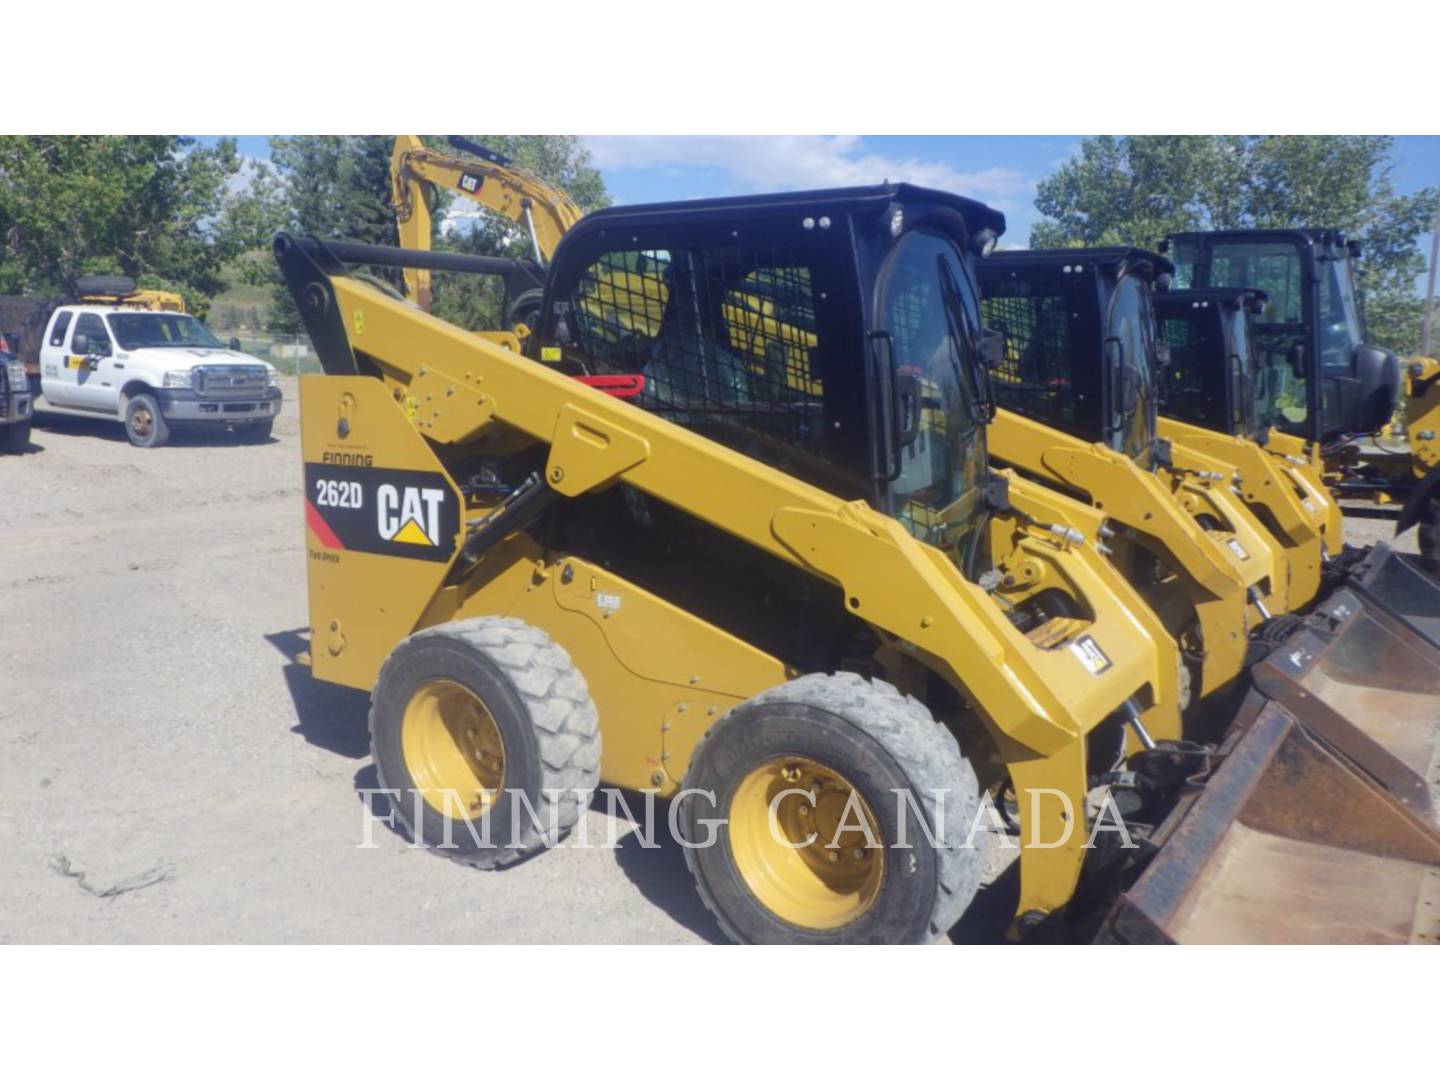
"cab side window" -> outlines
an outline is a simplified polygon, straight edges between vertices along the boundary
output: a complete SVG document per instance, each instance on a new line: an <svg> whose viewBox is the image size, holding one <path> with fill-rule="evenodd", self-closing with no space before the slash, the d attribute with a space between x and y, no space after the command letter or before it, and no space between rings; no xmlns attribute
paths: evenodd
<svg viewBox="0 0 1440 1080"><path fill-rule="evenodd" d="M727 230L712 235L697 230L686 244L658 250L636 237L632 247L603 251L580 267L575 281L554 309L553 333L563 349L563 362L584 374L634 373L644 378L643 390L633 403L743 453L850 498L864 493L866 480L851 462L865 453L864 432L844 391L855 389L855 378L832 387L823 370L827 344L834 339L821 309L823 296L838 296L838 286L822 280L829 271L813 252L754 243Z"/></svg>
<svg viewBox="0 0 1440 1080"><path fill-rule="evenodd" d="M72 312L63 309L55 318L48 341L49 346L60 347L64 345L72 317Z"/></svg>
<svg viewBox="0 0 1440 1080"><path fill-rule="evenodd" d="M80 315L76 322L75 333L77 338L82 335L87 339L85 353L94 356L109 356L111 351L110 340L103 321L97 314L87 312Z"/></svg>

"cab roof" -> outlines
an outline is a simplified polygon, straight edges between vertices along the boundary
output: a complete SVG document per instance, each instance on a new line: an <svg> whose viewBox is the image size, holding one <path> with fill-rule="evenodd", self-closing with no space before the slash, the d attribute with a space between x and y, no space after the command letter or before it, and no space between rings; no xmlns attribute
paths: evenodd
<svg viewBox="0 0 1440 1080"><path fill-rule="evenodd" d="M1268 294L1262 289L1243 287L1207 287L1189 289L1173 290L1156 295L1155 302L1157 307L1177 308L1188 302L1209 301L1218 306L1222 305L1236 308L1247 305L1262 305L1268 300Z"/></svg>
<svg viewBox="0 0 1440 1080"><path fill-rule="evenodd" d="M934 211L948 211L961 218L970 237L984 229L992 230L998 238L1007 227L1004 214L981 202L951 193L904 183L889 183L877 185L613 206L589 213L573 231L601 229L627 225L668 225L679 221L715 220L797 213L804 216L877 213L897 204L920 217Z"/></svg>
<svg viewBox="0 0 1440 1080"><path fill-rule="evenodd" d="M1174 265L1164 255L1143 248L1124 246L1091 247L1003 250L992 254L985 262L1001 266L1063 266L1086 262L1096 264L1108 275L1113 276L1122 264L1149 264L1151 270L1147 276L1152 280L1161 274L1174 274Z"/></svg>
<svg viewBox="0 0 1440 1080"><path fill-rule="evenodd" d="M1343 231L1330 228L1290 228L1286 229L1248 229L1202 230L1169 234L1166 239L1171 243L1180 240L1229 240L1252 241L1277 240L1297 240L1310 246L1337 247L1344 245L1347 239Z"/></svg>

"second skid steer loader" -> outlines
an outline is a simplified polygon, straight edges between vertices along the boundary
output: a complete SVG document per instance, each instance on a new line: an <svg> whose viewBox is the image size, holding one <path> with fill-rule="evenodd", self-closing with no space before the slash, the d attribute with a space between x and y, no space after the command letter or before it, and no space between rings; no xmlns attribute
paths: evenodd
<svg viewBox="0 0 1440 1080"><path fill-rule="evenodd" d="M1225 830L1236 818L1190 797L1213 772L1281 794L1294 779L1245 732L1224 750L1187 743L1166 719L1177 682L1162 624L1097 548L1102 513L988 464L989 388L974 264L1004 228L1001 215L965 198L899 185L603 210L579 221L556 249L529 355L519 355L416 310L347 274L346 263L426 267L429 255L280 236L274 250L326 371L301 382L313 674L370 692L375 763L398 820L417 841L474 866L502 867L563 839L599 781L667 795L699 893L731 938L756 942L924 941L947 931L975 896L983 869L973 827L988 792L1009 786L1021 821L1016 931L1083 925L1153 848L1089 843L1107 809L1142 836L1163 822ZM1417 890L1440 869L1440 832L1401 800L1321 744L1315 754L1369 825L1342 839L1374 860L1331 938L1432 933L1435 919L1416 905ZM1147 870L1114 915L1116 939L1166 935L1164 916L1144 892ZM1328 847L1322 826L1245 822L1278 846ZM1227 940L1264 940L1268 926L1224 919ZM643 262L665 293L617 288ZM736 315L763 295L764 320Z"/></svg>
<svg viewBox="0 0 1440 1080"><path fill-rule="evenodd" d="M1129 248L1000 252L979 266L986 322L1007 341L994 383L999 412L990 432L991 451L1001 460L1083 499L1108 517L1104 539L1124 572L1145 594L1182 649L1196 702L1231 687L1244 671L1249 633L1272 616L1288 610L1289 571L1285 559L1233 491L1233 471L1216 460L1188 452L1177 462L1168 443L1157 438L1158 363L1151 298L1152 283L1171 269L1163 258Z"/></svg>

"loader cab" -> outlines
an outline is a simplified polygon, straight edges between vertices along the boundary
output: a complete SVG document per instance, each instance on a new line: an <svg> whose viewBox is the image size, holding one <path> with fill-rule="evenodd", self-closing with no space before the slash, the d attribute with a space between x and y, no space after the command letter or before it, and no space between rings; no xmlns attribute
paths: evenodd
<svg viewBox="0 0 1440 1080"><path fill-rule="evenodd" d="M1250 289L1196 289L1157 294L1154 301L1159 339L1169 348L1170 362L1164 373L1163 396L1165 415L1205 429L1265 443L1284 375L1273 368L1259 364L1251 334L1251 321L1262 314L1268 299L1263 291Z"/></svg>
<svg viewBox="0 0 1440 1080"><path fill-rule="evenodd" d="M1178 288L1251 288L1265 291L1268 301L1254 321L1253 331L1261 368L1277 379L1275 428L1322 444L1346 435L1378 431L1390 420L1401 386L1399 362L1395 354L1367 343L1363 314L1357 296L1355 269L1360 245L1329 229L1287 230L1242 230L1176 234L1169 238Z"/></svg>
<svg viewBox="0 0 1440 1080"><path fill-rule="evenodd" d="M1173 270L1167 260L1153 253L1126 248L1000 252L977 265L985 326L1003 336L1005 358L991 378L996 405L1090 442L1102 442L1149 468L1155 443L1160 351L1156 339L1152 292Z"/></svg>
<svg viewBox="0 0 1440 1080"><path fill-rule="evenodd" d="M977 532L986 472L984 437L988 395L973 257L1004 230L1003 215L969 199L901 184L873 187L613 208L589 215L567 234L555 253L538 330L527 347L532 358L577 375L628 375L642 383L634 404L844 498L860 499L897 517L918 538L952 549Z"/></svg>

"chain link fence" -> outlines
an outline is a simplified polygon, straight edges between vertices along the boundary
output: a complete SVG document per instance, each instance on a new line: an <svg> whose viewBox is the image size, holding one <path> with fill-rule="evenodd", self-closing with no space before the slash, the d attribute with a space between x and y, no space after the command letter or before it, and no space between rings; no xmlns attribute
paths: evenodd
<svg viewBox="0 0 1440 1080"><path fill-rule="evenodd" d="M221 340L228 342L231 337L238 338L242 352L274 364L282 374L293 375L320 372L320 365L307 335L280 335L258 334L241 329L230 331L214 331Z"/></svg>

